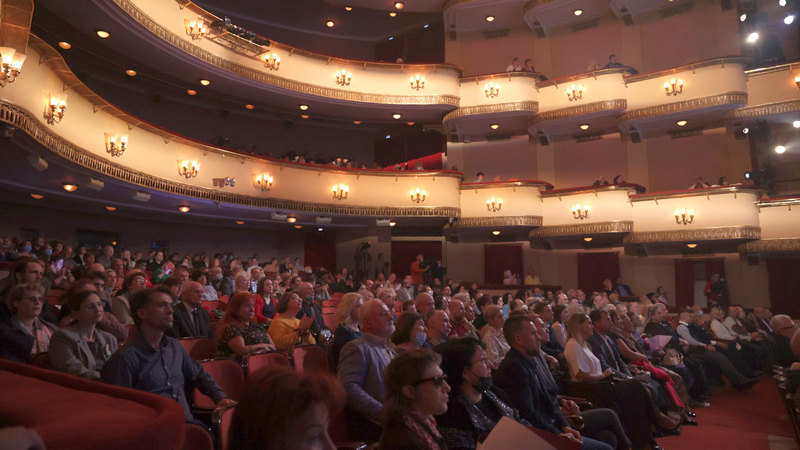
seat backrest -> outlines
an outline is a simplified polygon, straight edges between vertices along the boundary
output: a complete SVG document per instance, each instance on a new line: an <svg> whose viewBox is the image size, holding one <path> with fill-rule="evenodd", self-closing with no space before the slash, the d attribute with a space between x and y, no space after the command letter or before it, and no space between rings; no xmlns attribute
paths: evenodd
<svg viewBox="0 0 800 450"><path fill-rule="evenodd" d="M30 363L31 365L44 368L51 368L49 357L49 352L41 352L36 354L31 358Z"/></svg>
<svg viewBox="0 0 800 450"><path fill-rule="evenodd" d="M235 409L235 405L218 408L215 410L212 416L212 422L217 436L218 448L220 450L227 450L229 443L229 431Z"/></svg>
<svg viewBox="0 0 800 450"><path fill-rule="evenodd" d="M244 382L244 373L242 368L237 361L227 358L220 358L201 361L199 363L206 372L211 375L223 391L232 399L238 401ZM196 387L193 393L193 404L194 408L212 410L216 408L216 403L210 398L201 393Z"/></svg>
<svg viewBox="0 0 800 450"><path fill-rule="evenodd" d="M299 373L325 371L330 371L327 361L327 357L323 347L316 345L304 345L295 347L293 351L293 355L295 370Z"/></svg>
<svg viewBox="0 0 800 450"><path fill-rule="evenodd" d="M323 314L323 320L326 326L327 327L331 330L335 330L337 327L337 325L335 317L333 314Z"/></svg>
<svg viewBox="0 0 800 450"><path fill-rule="evenodd" d="M210 358L217 350L217 344L215 341L202 337L195 337L191 338L182 338L177 340L181 345L194 360L198 361Z"/></svg>
<svg viewBox="0 0 800 450"><path fill-rule="evenodd" d="M293 367L289 359L284 353L276 351L272 352L269 352L251 355L248 355L246 359L247 367L247 375L250 376L258 370L264 367L279 365L277 366Z"/></svg>
<svg viewBox="0 0 800 450"><path fill-rule="evenodd" d="M211 435L208 430L204 429L204 427L194 423L185 423L185 434L186 438L183 447L184 450L214 450L214 442Z"/></svg>
<svg viewBox="0 0 800 450"><path fill-rule="evenodd" d="M211 300L213 301L205 301L201 303L201 306L207 311L220 310L221 308L220 309L221 302L216 300Z"/></svg>

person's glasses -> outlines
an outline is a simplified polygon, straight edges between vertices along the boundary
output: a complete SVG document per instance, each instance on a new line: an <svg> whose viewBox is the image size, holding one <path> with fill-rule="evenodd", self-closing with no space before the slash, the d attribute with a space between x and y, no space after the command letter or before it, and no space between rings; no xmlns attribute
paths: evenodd
<svg viewBox="0 0 800 450"><path fill-rule="evenodd" d="M42 303L44 302L44 298L41 296L29 296L24 298L33 303Z"/></svg>
<svg viewBox="0 0 800 450"><path fill-rule="evenodd" d="M417 385L422 384L428 382L433 382L435 387L441 387L447 380L447 376L448 375L444 374L443 375L430 378L421 379L414 383L414 385Z"/></svg>
<svg viewBox="0 0 800 450"><path fill-rule="evenodd" d="M87 304L86 309L92 311L96 311L105 309L104 308L104 306L102 302L95 302L97 303L93 303Z"/></svg>

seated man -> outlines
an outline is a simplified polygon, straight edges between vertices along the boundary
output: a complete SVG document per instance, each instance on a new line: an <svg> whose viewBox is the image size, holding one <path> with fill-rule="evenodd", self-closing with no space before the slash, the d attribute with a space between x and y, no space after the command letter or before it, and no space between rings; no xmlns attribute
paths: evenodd
<svg viewBox="0 0 800 450"><path fill-rule="evenodd" d="M418 294L415 300L416 308L418 313L424 317L426 317L431 311L435 309L435 302L432 296L425 292L421 292L423 293Z"/></svg>
<svg viewBox="0 0 800 450"><path fill-rule="evenodd" d="M388 344L389 338L395 330L392 315L384 303L378 300L372 300L364 303L358 310L358 319L362 332L362 336L345 344L340 353L338 367L338 378L347 393L347 407L348 411L346 415L349 433L351 438L370 443L377 442L381 435L380 416L385 396L385 369L397 353Z"/></svg>
<svg viewBox="0 0 800 450"><path fill-rule="evenodd" d="M552 356L556 356L564 352L563 348L556 338L555 332L552 327L552 324L554 317L551 304L543 302L536 302L533 307L533 312L539 316L545 325L547 329L549 340L542 343L541 348L543 351Z"/></svg>
<svg viewBox="0 0 800 450"><path fill-rule="evenodd" d="M712 337L703 326L703 320L696 311L690 310L679 313L679 323L676 328L677 334L696 350L702 346L709 351L716 351L725 356L733 366L737 370L746 377L754 377L756 374L752 367L748 365L735 345L720 341L713 340ZM730 379L736 377L724 361L720 361L717 365L723 373L730 372L726 376Z"/></svg>
<svg viewBox="0 0 800 450"><path fill-rule="evenodd" d="M442 310L435 310L425 318L425 320L427 339L423 346L431 349L447 340L451 333L451 324L448 313Z"/></svg>
<svg viewBox="0 0 800 450"><path fill-rule="evenodd" d="M452 300L449 305L450 319L450 324L451 332L449 338L470 336L478 340L478 337L472 324L467 320L466 315L465 305L462 299L464 295L468 298L468 294L458 293Z"/></svg>
<svg viewBox="0 0 800 450"><path fill-rule="evenodd" d="M166 333L174 338L194 337L200 337L211 338L208 313L201 306L202 300L205 290L199 282L193 281L189 281L183 284L178 304L174 307L174 322L173 327Z"/></svg>
<svg viewBox="0 0 800 450"><path fill-rule="evenodd" d="M173 301L168 290L158 289L143 289L135 293L131 300L131 312L139 333L124 347L110 358L103 368L101 380L116 385L145 391L171 398L178 402L184 410L186 420L192 422L193 418L186 396L185 384L189 383L214 400L218 407L235 404L217 384L214 379L195 362L175 339L167 337L164 333L172 327L174 322L172 305Z"/></svg>
<svg viewBox="0 0 800 450"><path fill-rule="evenodd" d="M798 361L791 349L790 344L791 340L797 329L796 325L789 316L781 314L773 316L770 322L770 326L775 334L775 343L770 354L770 362L774 365L780 365L788 368L793 363Z"/></svg>
<svg viewBox="0 0 800 450"><path fill-rule="evenodd" d="M311 333L317 342L323 342L332 336L332 332L325 324L320 303L314 299L314 285L310 282L302 282L299 287L298 292L303 300L301 308L296 317L300 319L305 316L313 317L313 321L310 330ZM322 339L319 335L323 335Z"/></svg>

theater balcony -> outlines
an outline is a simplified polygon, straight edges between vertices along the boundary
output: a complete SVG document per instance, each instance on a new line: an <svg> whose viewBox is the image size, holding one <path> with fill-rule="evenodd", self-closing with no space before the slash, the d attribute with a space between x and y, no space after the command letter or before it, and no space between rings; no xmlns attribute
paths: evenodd
<svg viewBox="0 0 800 450"><path fill-rule="evenodd" d="M761 229L761 236L760 240L743 243L738 246L741 256L775 258L796 256L800 249L800 237L798 237L798 225L800 221L800 196L787 196L761 199L757 204Z"/></svg>

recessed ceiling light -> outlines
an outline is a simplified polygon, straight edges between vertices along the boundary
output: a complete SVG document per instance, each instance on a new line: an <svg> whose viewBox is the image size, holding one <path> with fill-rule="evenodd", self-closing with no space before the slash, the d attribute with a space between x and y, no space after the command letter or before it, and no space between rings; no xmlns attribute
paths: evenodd
<svg viewBox="0 0 800 450"><path fill-rule="evenodd" d="M287 222L291 223L295 223L297 220L297 218L295 217L287 217Z"/></svg>
<svg viewBox="0 0 800 450"><path fill-rule="evenodd" d="M385 139L389 139L391 138L391 134L387 134L386 136L385 134Z"/></svg>
<svg viewBox="0 0 800 450"><path fill-rule="evenodd" d="M109 211L113 211L112 212L117 210L117 207L111 206L105 206L105 209Z"/></svg>
<svg viewBox="0 0 800 450"><path fill-rule="evenodd" d="M582 124L580 126L579 124L579 128L582 130L586 130L590 128L589 124Z"/></svg>
<svg viewBox="0 0 800 450"><path fill-rule="evenodd" d="M36 194L32 193L30 195L33 199L37 199L38 200L44 198L44 196L40 194Z"/></svg>
<svg viewBox="0 0 800 450"><path fill-rule="evenodd" d="M740 22L742 22L746 21L747 17L747 14L742 13L739 17Z"/></svg>
<svg viewBox="0 0 800 450"><path fill-rule="evenodd" d="M239 225L242 225L246 222L239 220L235 222L235 223Z"/></svg>
<svg viewBox="0 0 800 450"><path fill-rule="evenodd" d="M399 10L403 9L404 7L404 3L399 1L394 3L394 7Z"/></svg>
<svg viewBox="0 0 800 450"><path fill-rule="evenodd" d="M359 125L363 122L359 120L355 120L352 122L356 125Z"/></svg>
<svg viewBox="0 0 800 450"><path fill-rule="evenodd" d="M99 37L104 39L109 37L110 35L110 33L108 31L100 29L99 28L96 32L96 33Z"/></svg>
<svg viewBox="0 0 800 450"><path fill-rule="evenodd" d="M501 126L498 124L491 124L490 127L492 130L496 130Z"/></svg>
<svg viewBox="0 0 800 450"><path fill-rule="evenodd" d="M393 114L392 117L396 120L400 119L402 116L401 114L397 113Z"/></svg>
<svg viewBox="0 0 800 450"><path fill-rule="evenodd" d="M573 13L575 16L579 16L583 14L583 10L581 9L575 9L573 12Z"/></svg>
<svg viewBox="0 0 800 450"><path fill-rule="evenodd" d="M779 0L778 2L779 6L783 7L786 6L787 3L786 0Z"/></svg>
<svg viewBox="0 0 800 450"><path fill-rule="evenodd" d="M422 27L425 29L428 29L430 26L430 24L426 24Z"/></svg>
<svg viewBox="0 0 800 450"><path fill-rule="evenodd" d="M748 134L750 130L749 129L748 127L744 127L742 130L742 133L746 135L747 134Z"/></svg>
<svg viewBox="0 0 800 450"><path fill-rule="evenodd" d="M760 35L756 32L751 32L747 37L747 42L750 43L754 43L758 40L759 36Z"/></svg>
<svg viewBox="0 0 800 450"><path fill-rule="evenodd" d="M397 12L393 11L392 11L388 13L390 17L395 17L397 16Z"/></svg>
<svg viewBox="0 0 800 450"><path fill-rule="evenodd" d="M699 245L696 243L687 243L686 246L691 249L693 249L697 247Z"/></svg>
<svg viewBox="0 0 800 450"><path fill-rule="evenodd" d="M245 108L249 110L253 110L255 106L252 104L245 104Z"/></svg>
<svg viewBox="0 0 800 450"><path fill-rule="evenodd" d="M179 209L179 211L185 213L190 211L190 207L186 206L181 206L177 209Z"/></svg>
<svg viewBox="0 0 800 450"><path fill-rule="evenodd" d="M416 123L414 122L407 122L408 127L409 126L412 126Z"/></svg>
<svg viewBox="0 0 800 450"><path fill-rule="evenodd" d="M59 47L66 50L70 49L72 46L71 44L65 41L62 41L58 43Z"/></svg>
<svg viewBox="0 0 800 450"><path fill-rule="evenodd" d="M127 75L132 77L137 75L137 72L135 70L131 69L127 69L125 72Z"/></svg>
<svg viewBox="0 0 800 450"><path fill-rule="evenodd" d="M495 230L491 232L494 236L497 236L501 234L501 231L499 230Z"/></svg>
<svg viewBox="0 0 800 450"><path fill-rule="evenodd" d="M327 27L332 28L335 26L335 22L332 20L327 20L325 24Z"/></svg>
<svg viewBox="0 0 800 450"><path fill-rule="evenodd" d="M188 95L193 96L197 94L197 91L192 89L189 89L186 91Z"/></svg>
<svg viewBox="0 0 800 450"><path fill-rule="evenodd" d="M300 104L302 105L299 105L300 110L305 111L309 109L309 106L304 104Z"/></svg>
<svg viewBox="0 0 800 450"><path fill-rule="evenodd" d="M349 12L353 10L353 7L351 6L345 6L344 9Z"/></svg>
<svg viewBox="0 0 800 450"><path fill-rule="evenodd" d="M300 117L303 119L308 119L310 116L306 114L302 114Z"/></svg>
<svg viewBox="0 0 800 450"><path fill-rule="evenodd" d="M392 227L396 226L396 222L394 221L390 221L389 223L390 227Z"/></svg>
<svg viewBox="0 0 800 450"><path fill-rule="evenodd" d="M685 126L687 123L687 121L685 120L680 120L676 122L676 126L677 125L681 127Z"/></svg>
<svg viewBox="0 0 800 450"><path fill-rule="evenodd" d="M778 154L783 154L786 150L785 146L779 145L774 148L774 151Z"/></svg>
<svg viewBox="0 0 800 450"><path fill-rule="evenodd" d="M800 128L800 120L794 120L792 124L794 128Z"/></svg>
<svg viewBox="0 0 800 450"><path fill-rule="evenodd" d="M204 86L207 86L211 84L210 80L204 79L200 79L200 84Z"/></svg>
<svg viewBox="0 0 800 450"><path fill-rule="evenodd" d="M485 20L488 22L493 22L495 20L495 16L491 15L489 15L485 17Z"/></svg>
<svg viewBox="0 0 800 450"><path fill-rule="evenodd" d="M294 225L294 228L297 229L302 229L302 225Z"/></svg>
<svg viewBox="0 0 800 450"><path fill-rule="evenodd" d="M793 22L795 18L796 17L792 14L785 16L784 20L783 20L786 25L791 25Z"/></svg>
<svg viewBox="0 0 800 450"><path fill-rule="evenodd" d="M63 189L69 192L72 192L77 190L78 188L78 186L74 184L66 183L63 184Z"/></svg>
<svg viewBox="0 0 800 450"><path fill-rule="evenodd" d="M317 230L318 232L322 232L323 230L322 226L321 228L320 226Z"/></svg>
<svg viewBox="0 0 800 450"><path fill-rule="evenodd" d="M593 239L593 237L585 237L582 239L586 242L591 242Z"/></svg>

